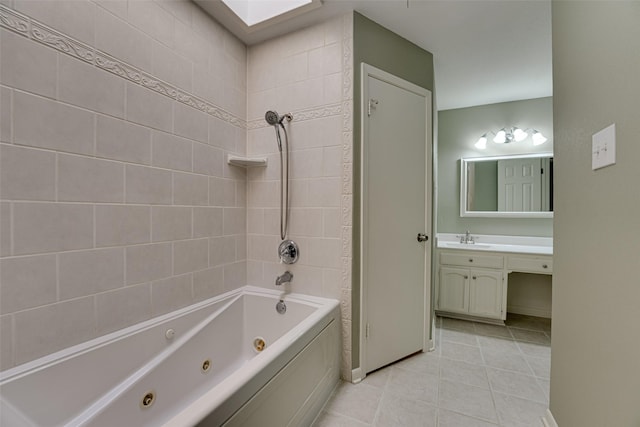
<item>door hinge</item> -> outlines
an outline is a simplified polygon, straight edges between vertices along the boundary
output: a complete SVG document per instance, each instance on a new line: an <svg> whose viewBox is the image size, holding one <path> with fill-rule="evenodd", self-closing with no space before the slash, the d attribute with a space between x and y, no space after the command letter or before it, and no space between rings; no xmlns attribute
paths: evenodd
<svg viewBox="0 0 640 427"><path fill-rule="evenodd" d="M365 329L365 338L369 338L370 331L370 327L369 323L367 323Z"/></svg>
<svg viewBox="0 0 640 427"><path fill-rule="evenodd" d="M370 98L368 104L368 113L367 113L370 118L371 115L371 109L378 105L379 101L376 99Z"/></svg>

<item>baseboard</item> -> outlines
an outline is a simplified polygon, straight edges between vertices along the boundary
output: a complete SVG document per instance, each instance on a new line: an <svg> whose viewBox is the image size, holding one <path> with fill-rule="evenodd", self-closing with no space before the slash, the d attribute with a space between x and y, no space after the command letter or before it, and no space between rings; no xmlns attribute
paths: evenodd
<svg viewBox="0 0 640 427"><path fill-rule="evenodd" d="M363 379L363 372L361 368L359 367L360 368L353 369L352 372L352 376L351 381L353 384L357 384L358 383Z"/></svg>
<svg viewBox="0 0 640 427"><path fill-rule="evenodd" d="M551 308L539 308L527 306L517 305L507 305L507 312L510 313L525 315L539 317L547 318L551 318Z"/></svg>
<svg viewBox="0 0 640 427"><path fill-rule="evenodd" d="M559 427L549 409L547 409L545 416L541 418L542 425L545 427Z"/></svg>

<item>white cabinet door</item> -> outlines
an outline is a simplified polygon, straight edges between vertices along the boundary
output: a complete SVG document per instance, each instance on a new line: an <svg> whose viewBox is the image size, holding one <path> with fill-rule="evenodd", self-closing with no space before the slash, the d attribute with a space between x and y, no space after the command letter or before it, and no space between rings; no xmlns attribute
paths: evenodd
<svg viewBox="0 0 640 427"><path fill-rule="evenodd" d="M440 268L439 287L438 309L444 311L462 313L467 313L469 308L469 279L470 271L467 269L444 267Z"/></svg>
<svg viewBox="0 0 640 427"><path fill-rule="evenodd" d="M495 318L499 319L502 318L503 284L503 271L477 270L470 270L469 292L470 296L469 303L469 314L478 316Z"/></svg>

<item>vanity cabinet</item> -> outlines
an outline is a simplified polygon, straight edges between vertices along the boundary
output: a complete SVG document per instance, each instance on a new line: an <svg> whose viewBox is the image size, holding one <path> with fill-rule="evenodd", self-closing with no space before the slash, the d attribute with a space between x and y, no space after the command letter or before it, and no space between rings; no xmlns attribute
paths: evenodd
<svg viewBox="0 0 640 427"><path fill-rule="evenodd" d="M507 292L508 286L508 274L512 272L518 272L542 274L552 274L552 256L546 255L517 254L494 252L474 251L466 250L443 250L438 253L438 269L436 291L436 311L442 315L453 317L484 319L490 322L499 322L506 319Z"/></svg>
<svg viewBox="0 0 640 427"><path fill-rule="evenodd" d="M502 256L469 254L440 253L439 290L437 308L442 311L480 317L498 319L503 319L503 290L504 274L502 269L504 261ZM474 268L468 268L471 264Z"/></svg>

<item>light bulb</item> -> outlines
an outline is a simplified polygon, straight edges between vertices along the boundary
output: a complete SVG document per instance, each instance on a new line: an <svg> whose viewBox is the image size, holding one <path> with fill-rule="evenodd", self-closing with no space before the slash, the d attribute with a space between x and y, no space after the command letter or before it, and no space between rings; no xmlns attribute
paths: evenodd
<svg viewBox="0 0 640 427"><path fill-rule="evenodd" d="M513 136L514 136L516 142L518 142L522 141L528 137L528 133L519 128L515 128L513 132Z"/></svg>
<svg viewBox="0 0 640 427"><path fill-rule="evenodd" d="M486 134L483 134L474 145L475 145L476 148L481 149L485 149L487 141Z"/></svg>
<svg viewBox="0 0 640 427"><path fill-rule="evenodd" d="M502 130L498 131L494 139L492 140L496 143L505 143L506 141L506 132L504 129L500 129Z"/></svg>
<svg viewBox="0 0 640 427"><path fill-rule="evenodd" d="M546 142L547 140L547 138L542 134L538 131L534 131L532 137L534 147L535 146L540 145Z"/></svg>

